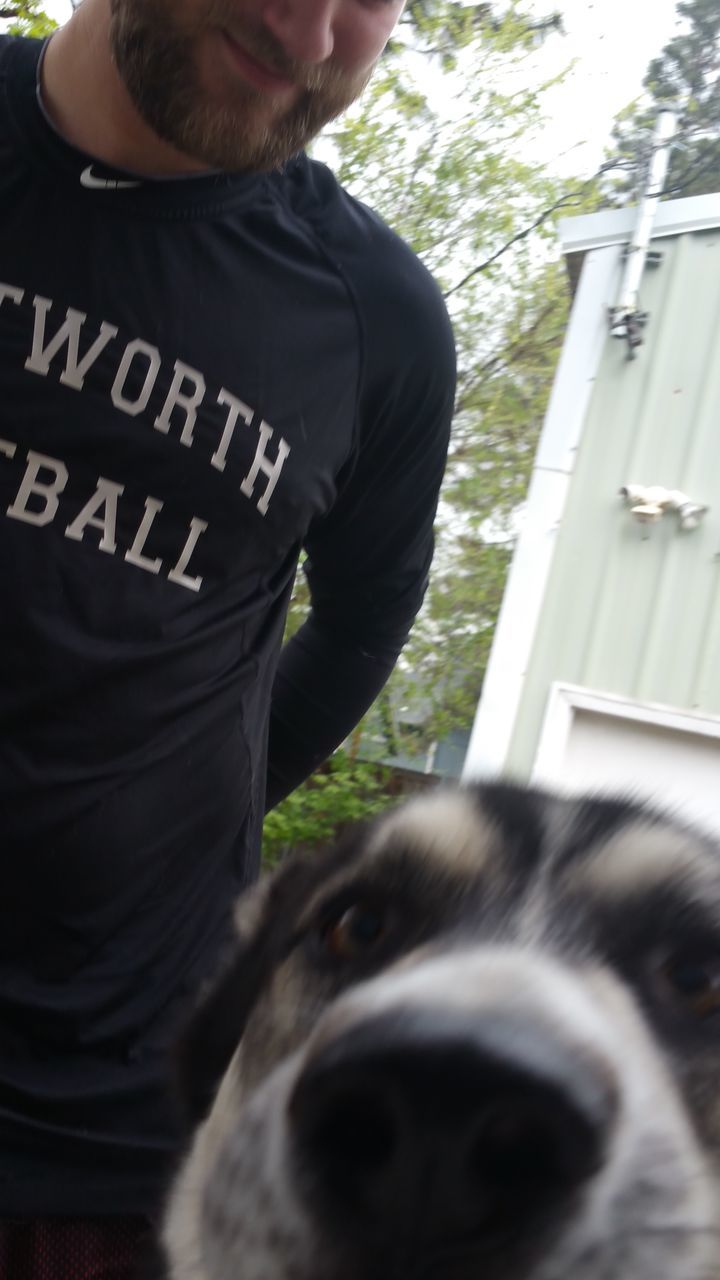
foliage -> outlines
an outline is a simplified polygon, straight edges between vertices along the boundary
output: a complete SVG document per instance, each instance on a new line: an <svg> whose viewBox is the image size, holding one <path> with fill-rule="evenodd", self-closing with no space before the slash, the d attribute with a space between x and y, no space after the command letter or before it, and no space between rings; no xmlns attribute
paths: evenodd
<svg viewBox="0 0 720 1280"><path fill-rule="evenodd" d="M0 18L9 19L9 33L40 38L47 36L57 27L57 23L46 15L42 6L42 0L0 0Z"/></svg>
<svg viewBox="0 0 720 1280"><path fill-rule="evenodd" d="M360 820L387 807L393 799L387 784L389 771L379 766L353 758L351 753L340 750L300 788L292 793L266 816L263 832L263 858L266 865L272 866L289 850L295 848L313 848L329 841L337 836L345 825Z"/></svg>
<svg viewBox="0 0 720 1280"><path fill-rule="evenodd" d="M717 0L685 0L677 6L682 29L650 64L644 80L644 96L622 115L614 130L613 156L622 167L620 178L608 183L609 196L620 202L639 195L643 186L653 143L653 133L658 110L663 105L674 106L678 112L678 128L671 154L665 193L667 197L720 191L720 5Z"/></svg>
<svg viewBox="0 0 720 1280"><path fill-rule="evenodd" d="M440 6L436 0L408 0L399 24L399 37L390 41L388 52L391 56L403 48L401 37L408 29L412 31L415 44L424 54L438 59L443 71L456 69L458 49L476 36L484 37L500 31L507 15L499 13L492 3L483 2L474 4L463 0L449 0ZM538 44L550 31L562 31L562 17L557 11L539 17L515 10L516 18L515 36L524 39L527 47Z"/></svg>
<svg viewBox="0 0 720 1280"><path fill-rule="evenodd" d="M533 63L540 23L531 23L521 2L511 0L499 15L495 6L424 0L408 7L408 19L361 101L333 130L333 166L344 185L374 208L406 239L440 282L452 316L458 349L459 383L451 451L439 514L435 566L428 598L385 698L387 723L393 708L412 699L424 704L425 737L412 736L420 746L456 727L469 727L479 695L516 529L567 319L569 296L563 265L557 260L555 211L578 212L595 206L598 194L590 183L568 193L533 160L533 142L541 132L544 85Z"/></svg>

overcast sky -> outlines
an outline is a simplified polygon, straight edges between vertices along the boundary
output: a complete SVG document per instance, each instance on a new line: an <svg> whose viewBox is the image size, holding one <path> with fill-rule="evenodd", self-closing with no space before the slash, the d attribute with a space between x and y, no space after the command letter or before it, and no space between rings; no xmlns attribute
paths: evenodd
<svg viewBox="0 0 720 1280"><path fill-rule="evenodd" d="M544 50L548 72L557 72L576 59L577 65L568 78L545 102L552 122L545 139L548 149L547 160L555 167L577 174L591 173L600 162L616 113L640 93L642 80L648 63L676 31L676 0L529 0L529 7L542 15L559 9L562 13L566 36L549 39ZM71 11L69 0L46 0L45 9L60 21L65 21Z"/></svg>
<svg viewBox="0 0 720 1280"><path fill-rule="evenodd" d="M552 118L555 147L558 155L571 148L576 148L568 170L577 173L592 171L602 159L602 151L609 137L615 114L641 93L643 78L649 62L678 30L675 0L555 0L533 0L533 7L544 13L556 8L562 12L566 36L548 42L549 65L558 70L577 59L577 64L565 82L555 90L545 106Z"/></svg>

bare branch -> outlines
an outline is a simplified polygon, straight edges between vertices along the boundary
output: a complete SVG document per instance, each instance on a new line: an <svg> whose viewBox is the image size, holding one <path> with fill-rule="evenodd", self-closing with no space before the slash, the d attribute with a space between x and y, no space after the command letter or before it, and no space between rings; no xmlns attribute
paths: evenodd
<svg viewBox="0 0 720 1280"><path fill-rule="evenodd" d="M578 203L592 179L584 187L577 191L569 193L563 196L553 205L542 212L534 222L519 232L497 250L483 262L474 268L455 285L446 291L443 296L447 298L461 289L466 285L476 276L485 271L511 248L527 238L561 208Z"/></svg>
<svg viewBox="0 0 720 1280"><path fill-rule="evenodd" d="M626 167L626 162L613 159L606 162L588 179L584 182L578 190L566 193L537 217L535 221L515 235L480 264L474 268L456 284L446 291L443 296L447 298L461 289L479 274L485 271L511 248L526 239L560 209L577 204L583 197L590 186L606 173L612 170Z"/></svg>

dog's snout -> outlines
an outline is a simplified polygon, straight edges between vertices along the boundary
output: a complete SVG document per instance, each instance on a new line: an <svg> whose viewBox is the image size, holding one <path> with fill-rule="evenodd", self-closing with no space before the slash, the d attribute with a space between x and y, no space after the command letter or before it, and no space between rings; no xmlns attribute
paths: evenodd
<svg viewBox="0 0 720 1280"><path fill-rule="evenodd" d="M290 1099L289 1112L298 1175L311 1203L324 1205L327 1220L375 1239L479 1239L510 1229L519 1216L555 1217L602 1164L618 1103L613 1075L605 1061L588 1052L583 1058L547 1031L523 1026L517 1018L492 1015L474 1021L445 1009L416 1009L376 1015L326 1041L307 1061Z"/></svg>

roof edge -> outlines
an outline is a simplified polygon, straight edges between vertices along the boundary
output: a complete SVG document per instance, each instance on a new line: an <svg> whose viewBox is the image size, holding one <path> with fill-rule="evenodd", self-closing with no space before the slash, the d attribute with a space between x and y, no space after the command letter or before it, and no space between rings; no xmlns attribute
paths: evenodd
<svg viewBox="0 0 720 1280"><path fill-rule="evenodd" d="M637 205L619 209L611 209L559 220L559 235L562 252L567 255L582 254L590 250L627 242L631 238L637 222ZM720 192L659 203L651 233L652 239L711 229L720 228Z"/></svg>

